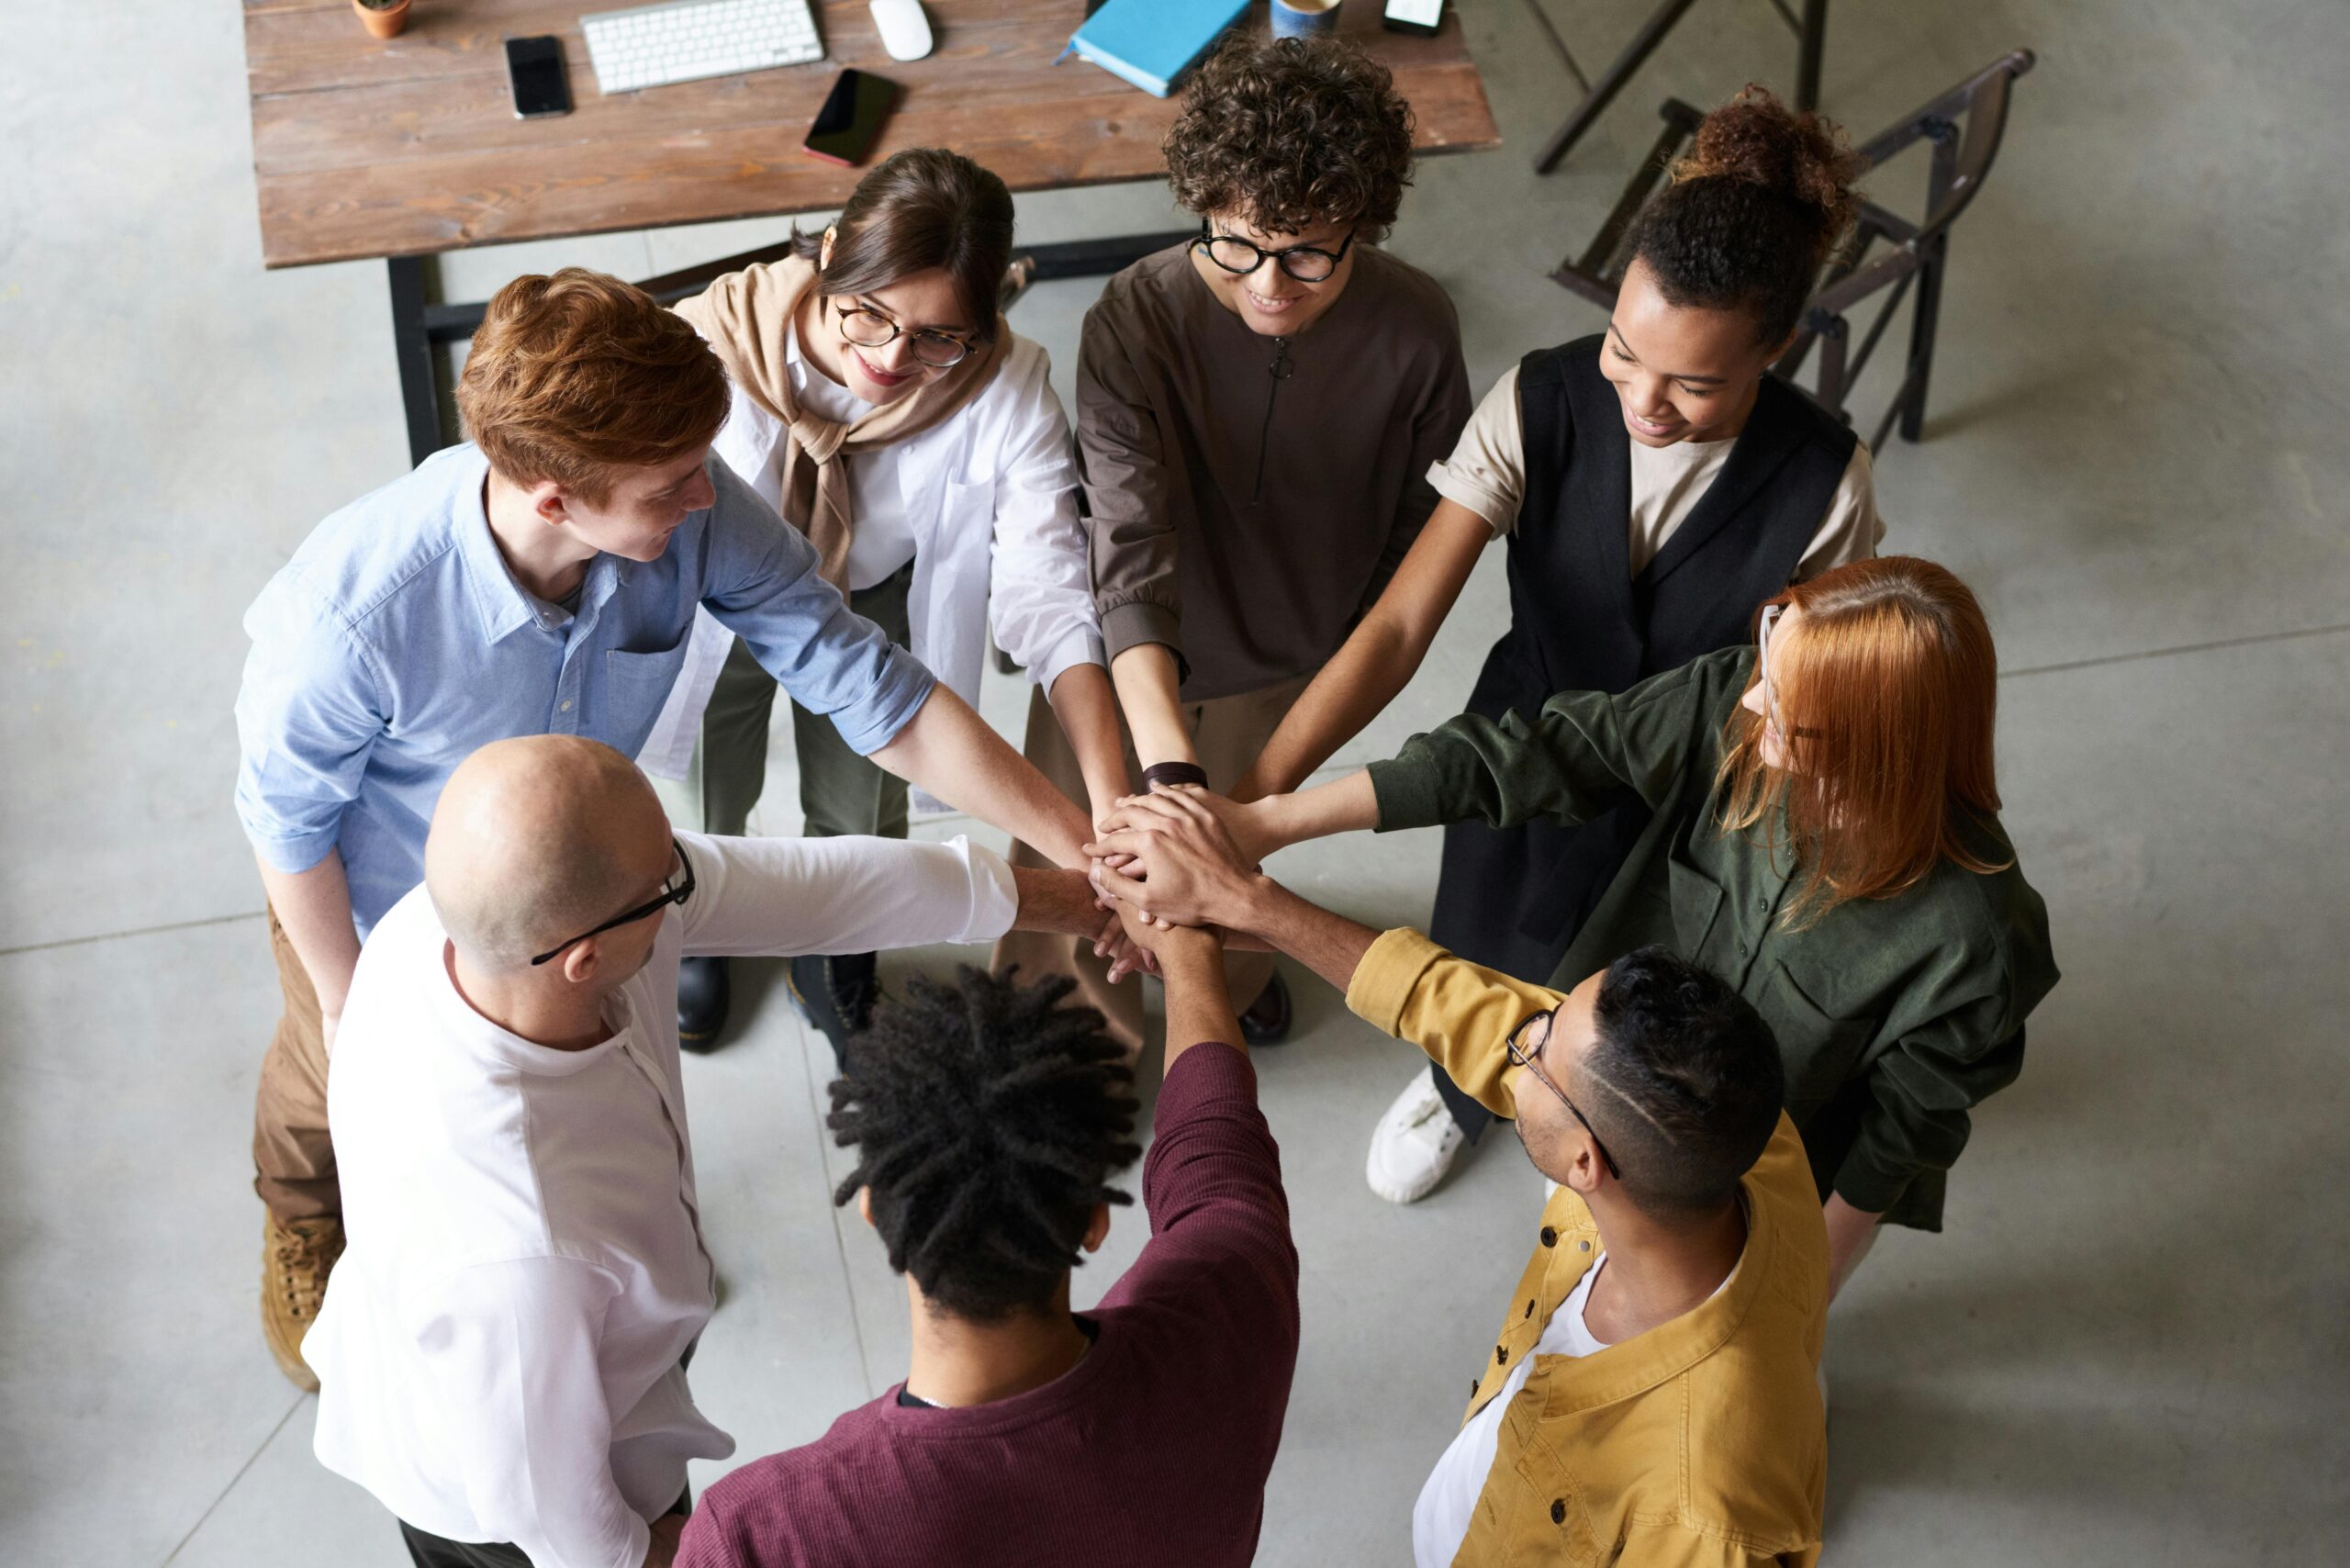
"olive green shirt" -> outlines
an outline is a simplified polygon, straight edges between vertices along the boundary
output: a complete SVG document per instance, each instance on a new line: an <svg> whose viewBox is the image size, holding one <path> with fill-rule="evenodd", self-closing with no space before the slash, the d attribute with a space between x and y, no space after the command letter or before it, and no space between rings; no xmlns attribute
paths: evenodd
<svg viewBox="0 0 2350 1568"><path fill-rule="evenodd" d="M1615 695L1574 691L1553 696L1531 722L1514 711L1494 722L1465 714L1411 740L1394 759L1371 765L1382 832L1476 819L1499 828L1542 817L1575 823L1633 796L1655 815L1550 980L1563 990L1634 947L1658 943L1720 974L1753 1004L1774 1032L1785 1064L1787 1109L1804 1136L1818 1190L1909 1226L1939 1230L1946 1174L1968 1138L1971 1109L2020 1071L2025 1018L2057 981L2043 902L2024 879L1996 816L1972 825L1970 849L2005 869L1978 875L1943 860L1918 884L1890 898L1846 901L1805 928L1787 930L1780 915L1800 883L1786 839L1764 825L1725 834L1718 775L1726 727L1752 676L1754 651L1741 647L1707 655Z"/></svg>

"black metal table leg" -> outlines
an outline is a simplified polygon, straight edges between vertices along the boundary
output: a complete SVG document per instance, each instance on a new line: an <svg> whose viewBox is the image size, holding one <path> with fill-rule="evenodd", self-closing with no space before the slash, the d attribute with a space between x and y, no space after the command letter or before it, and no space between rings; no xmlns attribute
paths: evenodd
<svg viewBox="0 0 2350 1568"><path fill-rule="evenodd" d="M404 414L412 464L420 464L444 444L432 344L426 323L429 257L394 257L387 263L395 352L400 380Z"/></svg>
<svg viewBox="0 0 2350 1568"><path fill-rule="evenodd" d="M1799 52L1795 99L1795 106L1799 111L1814 110L1818 107L1828 0L1805 0L1798 33Z"/></svg>
<svg viewBox="0 0 2350 1568"><path fill-rule="evenodd" d="M1611 102L1686 12L1695 0L1664 0L1582 100L1566 122L1549 140L1538 154L1534 167L1539 174L1549 174Z"/></svg>

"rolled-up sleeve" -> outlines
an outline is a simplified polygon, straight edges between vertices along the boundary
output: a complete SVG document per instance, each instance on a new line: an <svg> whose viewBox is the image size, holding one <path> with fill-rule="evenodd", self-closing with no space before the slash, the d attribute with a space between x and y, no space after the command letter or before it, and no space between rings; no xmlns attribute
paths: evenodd
<svg viewBox="0 0 2350 1568"><path fill-rule="evenodd" d="M463 1476L472 1517L492 1540L513 1541L539 1568L640 1568L650 1544L650 1526L629 1506L610 1469L612 1419L605 1396L599 1352L606 1308L619 1287L602 1270L570 1259L532 1258L473 1266L450 1276L409 1306L423 1365L439 1406L451 1473Z"/></svg>
<svg viewBox="0 0 2350 1568"><path fill-rule="evenodd" d="M1904 1030L1874 1058L1867 1076L1872 1103L1861 1120L1854 1141L1833 1177L1832 1189L1854 1207L1870 1214L1891 1209L1920 1175L1953 1166L1970 1137L1972 1109L2020 1076L2024 1050L2024 1030L2009 985L1996 982L1983 994L1952 1002L1934 1015Z"/></svg>
<svg viewBox="0 0 2350 1568"><path fill-rule="evenodd" d="M318 864L337 844L344 812L358 792L373 745L386 731L387 701L381 674L359 640L309 592L299 573L290 568L273 580L248 612L244 624L252 642L235 708L241 755L235 801L240 822L261 858L279 872L297 873Z"/></svg>
<svg viewBox="0 0 2350 1568"><path fill-rule="evenodd" d="M1046 690L1070 666L1106 660L1091 588L1087 537L1079 514L1077 473L1067 415L1048 383L1048 361L1039 350L1009 400L1013 408L1004 467L996 487L990 610L994 641Z"/></svg>
<svg viewBox="0 0 2350 1568"><path fill-rule="evenodd" d="M851 610L840 592L821 577L815 550L723 462L713 461L708 469L718 496L707 521L707 569L702 602L721 623L743 638L759 662L800 706L831 719L846 745L862 756L882 749L901 733L931 694L935 678L907 651L895 645L877 625Z"/></svg>
<svg viewBox="0 0 2350 1568"><path fill-rule="evenodd" d="M1498 1116L1514 1120L1516 1070L1508 1059L1506 1042L1512 1030L1532 1015L1559 1006L1563 993L1525 982L1454 957L1417 931L1401 927L1383 934L1368 950L1349 980L1346 1000L1350 1010L1386 1033L1418 1046L1468 1093Z"/></svg>
<svg viewBox="0 0 2350 1568"><path fill-rule="evenodd" d="M1087 506L1091 588L1108 656L1113 659L1129 648L1155 642L1170 647L1181 666L1177 541L1163 433L1126 342L1117 330L1113 300L1105 297L1085 318L1077 377L1078 445Z"/></svg>

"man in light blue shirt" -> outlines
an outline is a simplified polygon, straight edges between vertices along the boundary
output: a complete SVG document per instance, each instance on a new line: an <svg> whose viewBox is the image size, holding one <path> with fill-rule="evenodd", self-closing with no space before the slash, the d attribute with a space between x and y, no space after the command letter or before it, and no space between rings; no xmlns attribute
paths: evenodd
<svg viewBox="0 0 2350 1568"><path fill-rule="evenodd" d="M1079 867L1085 815L820 577L814 549L709 451L731 400L725 374L698 333L640 291L600 274L569 269L513 281L492 300L461 378L458 402L476 443L448 450L324 521L261 593L244 621L252 644L236 708L241 751L236 809L260 861L286 1010L264 1062L255 1112L256 1186L267 1208L263 1288L264 1337L290 1379L315 1388L298 1350L342 1240L324 1091L327 1055L362 941L376 919L421 880L424 837L442 786L462 760L489 741L541 733L582 734L634 756L674 685L698 605L739 635L798 703L831 718L848 745L928 791Z"/></svg>

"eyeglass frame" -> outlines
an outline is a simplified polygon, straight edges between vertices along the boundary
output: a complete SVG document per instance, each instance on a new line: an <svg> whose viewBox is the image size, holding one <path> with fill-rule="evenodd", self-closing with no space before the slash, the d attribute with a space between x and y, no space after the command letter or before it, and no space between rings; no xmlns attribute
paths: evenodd
<svg viewBox="0 0 2350 1568"><path fill-rule="evenodd" d="M1239 277L1254 276L1270 259L1284 275L1302 283L1315 285L1329 282L1357 237L1352 230L1335 252L1316 246L1297 245L1272 252L1239 236L1214 232L1210 221L1203 218L1200 234L1192 242L1192 248L1204 251L1212 263L1229 274ZM1234 268L1216 257L1212 247L1219 241L1245 246L1258 258L1255 264L1244 269ZM1328 258L1332 271L1316 278L1301 277L1288 264L1287 258L1297 253Z"/></svg>
<svg viewBox="0 0 2350 1568"><path fill-rule="evenodd" d="M1535 1054L1528 1054L1520 1047L1518 1041L1527 1029L1539 1019L1554 1021L1559 1008L1555 1007L1529 1014L1512 1030L1505 1040L1505 1049L1511 1061L1525 1070L1559 1099L1590 1137L1611 1177L1621 1180L1620 1169L1588 1119L1539 1063L1539 1054L1547 1045L1550 1031L1547 1025L1541 1044L1537 1046Z"/></svg>
<svg viewBox="0 0 2350 1568"><path fill-rule="evenodd" d="M1770 677L1768 647L1771 630L1786 607L1784 603L1769 603L1761 608L1757 625L1758 679L1762 689L1767 719L1785 737L1789 734L1781 711L1776 689Z"/></svg>
<svg viewBox="0 0 2350 1568"><path fill-rule="evenodd" d="M574 936L530 960L532 967L543 966L576 944L623 925L630 924L660 913L672 905L682 906L695 891L697 884L692 864L679 842L673 835L670 842L683 871L683 883L672 889L665 877L662 893L656 898L632 909L588 931Z"/></svg>
<svg viewBox="0 0 2350 1568"><path fill-rule="evenodd" d="M837 328L844 341L860 348L883 349L901 336L910 336L918 342L926 336L956 345L960 351L956 359L944 364L935 364L922 358L917 349L913 355L916 363L928 369L949 370L964 363L975 350L975 343L932 328L905 329L892 319L869 306L842 304L835 300L828 300L840 320ZM888 328L888 335L875 342L863 342L848 336L845 319L852 315L867 317Z"/></svg>

